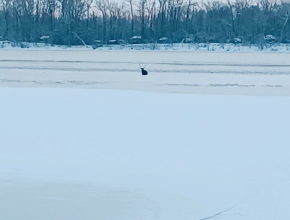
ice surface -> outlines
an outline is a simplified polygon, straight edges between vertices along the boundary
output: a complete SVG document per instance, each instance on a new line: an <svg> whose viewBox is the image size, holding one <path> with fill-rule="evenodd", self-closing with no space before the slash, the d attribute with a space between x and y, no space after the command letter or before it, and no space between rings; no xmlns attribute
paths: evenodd
<svg viewBox="0 0 290 220"><path fill-rule="evenodd" d="M289 144L290 81L289 55L276 53L208 53L132 51L105 51L79 50L71 50L0 50L0 220L77 220L82 219L115 220L200 220L204 218L231 220L284 219L288 216L290 175ZM138 64L147 64L148 76L141 76Z"/></svg>
<svg viewBox="0 0 290 220"><path fill-rule="evenodd" d="M237 204L234 208L211 219L236 220L242 219L249 220L270 220L287 218L290 201L289 123L290 101L289 97L244 96L225 96L159 93L113 90L87 90L52 88L0 88L0 189L0 220L77 220L81 219L118 220L197 220L211 216L228 209Z"/></svg>
<svg viewBox="0 0 290 220"><path fill-rule="evenodd" d="M168 93L218 94L245 95L290 96L290 54L268 53L209 53L171 52L133 51L129 52L119 51L59 51L5 50L0 52L0 87L63 87L105 89L115 89L149 91ZM142 76L139 68L139 64L143 65L147 64L148 76Z"/></svg>

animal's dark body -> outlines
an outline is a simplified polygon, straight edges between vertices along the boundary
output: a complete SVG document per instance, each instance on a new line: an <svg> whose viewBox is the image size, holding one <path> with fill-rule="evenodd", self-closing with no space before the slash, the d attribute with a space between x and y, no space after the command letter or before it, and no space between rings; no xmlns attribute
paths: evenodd
<svg viewBox="0 0 290 220"><path fill-rule="evenodd" d="M141 68L142 75L148 75L148 72L143 68Z"/></svg>
<svg viewBox="0 0 290 220"><path fill-rule="evenodd" d="M146 65L142 68L139 63L139 66L141 70L142 75L148 75L148 73L145 69Z"/></svg>

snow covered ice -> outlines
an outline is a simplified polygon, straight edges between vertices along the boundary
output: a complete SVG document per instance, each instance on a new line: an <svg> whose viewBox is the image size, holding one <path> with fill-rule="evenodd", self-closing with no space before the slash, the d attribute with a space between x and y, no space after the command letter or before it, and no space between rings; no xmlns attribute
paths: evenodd
<svg viewBox="0 0 290 220"><path fill-rule="evenodd" d="M214 216L210 219L237 220L270 220L287 218L290 193L289 131L290 119L289 75L288 54L257 54L231 55L203 53L194 55L187 53L164 53L153 57L150 52L128 53L122 57L119 52L55 52L41 53L37 51L0 52L1 67L0 72L0 136L0 220L76 220L83 219L118 220L198 220ZM138 66L139 61L147 62L148 76L141 76ZM117 56L119 63L113 63Z"/></svg>
<svg viewBox="0 0 290 220"><path fill-rule="evenodd" d="M6 50L0 52L0 86L11 87L69 87L107 89L119 89L177 93L250 95L268 95L290 96L290 67L289 62L290 54L256 53L206 53L139 51L126 52L122 51L52 51L32 51ZM139 64L143 65L147 64L148 76L144 77L140 74Z"/></svg>

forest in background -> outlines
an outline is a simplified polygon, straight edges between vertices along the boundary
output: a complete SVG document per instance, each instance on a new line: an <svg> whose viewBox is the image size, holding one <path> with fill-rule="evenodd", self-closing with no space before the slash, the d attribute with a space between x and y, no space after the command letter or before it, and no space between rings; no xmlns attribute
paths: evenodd
<svg viewBox="0 0 290 220"><path fill-rule="evenodd" d="M107 0L1 0L1 6L0 17L2 21L0 25L0 34L3 40L14 42L42 42L60 45L69 45L92 44L96 41L106 43L112 40L123 40L130 43L132 36L141 36L143 44L157 42L159 38L165 37L172 43L180 42L185 39L189 39L197 43L226 43L238 38L245 44L258 44L268 35L272 35L276 43L290 43L290 2L280 2L273 0L259 0L255 2L248 0L240 0L224 2L218 1L212 1L196 2L192 0L127 0L123 2L118 2Z"/></svg>

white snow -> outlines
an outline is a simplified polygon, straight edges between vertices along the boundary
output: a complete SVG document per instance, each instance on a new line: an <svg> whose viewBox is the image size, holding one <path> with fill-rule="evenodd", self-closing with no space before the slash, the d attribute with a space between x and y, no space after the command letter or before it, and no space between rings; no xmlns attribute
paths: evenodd
<svg viewBox="0 0 290 220"><path fill-rule="evenodd" d="M100 47L95 48L96 51L170 51L193 52L226 53L286 53L290 53L290 44L280 44L276 43L272 44L268 44L266 43L262 45L258 44L243 44L239 43L235 44L231 43L170 43L162 44L158 43L144 44L123 44L118 45L104 45ZM30 43L26 42L16 43L12 43L8 41L0 41L0 47L2 51L11 50L15 51L20 50L29 50L64 51L91 51L93 46L85 46L81 45L77 46L55 45L51 45L47 43ZM141 38L141 36L135 36L130 39L136 39Z"/></svg>
<svg viewBox="0 0 290 220"><path fill-rule="evenodd" d="M62 87L105 89L118 89L176 93L245 95L290 96L290 67L289 62L290 54L268 53L205 53L175 52L129 51L131 52L116 51L28 51L23 50L19 51L0 51L0 86L9 87ZM142 76L140 71L139 64L143 66L147 64L145 69L149 72L149 76Z"/></svg>
<svg viewBox="0 0 290 220"><path fill-rule="evenodd" d="M199 220L204 219L241 220L263 220L284 219L288 217L290 174L289 149L290 101L289 55L276 53L204 53L170 52L67 51L2 50L0 57L0 220L7 220L166 220ZM139 64L147 64L148 76L141 76Z"/></svg>
<svg viewBox="0 0 290 220"><path fill-rule="evenodd" d="M207 95L169 94L130 91L18 88L0 88L1 115L0 132L1 136L0 173L0 218L4 220L20 220L24 219L37 220L112 219L153 220L196 220L208 217L225 210L241 202L238 206L220 215L219 219L232 220L244 219L251 220L261 219L265 220L282 219L288 216L290 174L289 151L290 98L286 97L214 96Z"/></svg>

